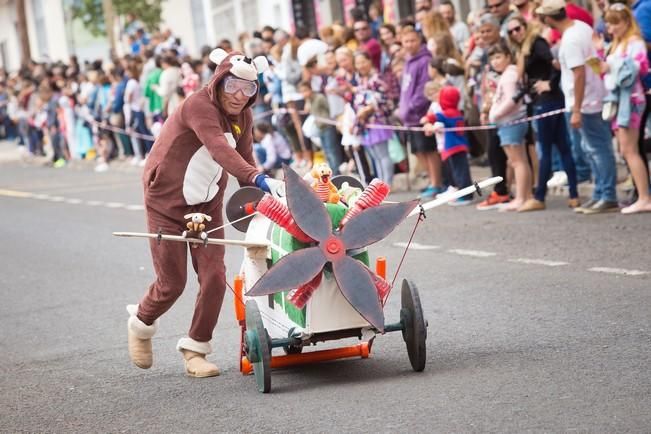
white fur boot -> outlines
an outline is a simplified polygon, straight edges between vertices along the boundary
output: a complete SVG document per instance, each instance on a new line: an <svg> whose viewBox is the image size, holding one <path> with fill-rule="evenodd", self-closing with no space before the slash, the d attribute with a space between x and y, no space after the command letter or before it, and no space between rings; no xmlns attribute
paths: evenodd
<svg viewBox="0 0 651 434"><path fill-rule="evenodd" d="M201 378L206 377L218 376L221 373L216 365L206 360L205 356L213 351L209 342L199 342L187 337L180 339L177 344L177 349L183 354L185 365L186 373L190 376Z"/></svg>
<svg viewBox="0 0 651 434"><path fill-rule="evenodd" d="M151 367L153 363L153 356L151 339L156 332L158 327L158 319L151 325L147 325L140 320L137 316L138 305L127 305L127 310L130 315L128 321L128 348L131 361L137 366L143 369L147 369Z"/></svg>

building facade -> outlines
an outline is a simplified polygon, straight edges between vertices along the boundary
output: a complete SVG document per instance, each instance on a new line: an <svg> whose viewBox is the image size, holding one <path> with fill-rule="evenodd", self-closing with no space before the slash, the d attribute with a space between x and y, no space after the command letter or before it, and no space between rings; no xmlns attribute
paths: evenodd
<svg viewBox="0 0 651 434"><path fill-rule="evenodd" d="M215 47L221 39L229 39L237 48L239 35L245 32L249 34L265 25L292 31L299 26L316 35L320 26L335 22L350 23L350 10L357 7L367 10L371 0L166 0L163 4L161 27L171 29L176 36L180 37L189 54L197 56L203 46ZM82 61L108 57L109 47L107 38L94 38L86 31L78 20L72 20L71 7L76 0L25 0L28 35L32 58L38 61L67 61L73 53ZM15 0L0 0L0 65L10 70L16 70L20 65L20 43L18 35ZM385 21L394 22L414 13L414 0L382 0ZM465 17L470 10L475 10L483 6L484 0L453 0L461 17Z"/></svg>

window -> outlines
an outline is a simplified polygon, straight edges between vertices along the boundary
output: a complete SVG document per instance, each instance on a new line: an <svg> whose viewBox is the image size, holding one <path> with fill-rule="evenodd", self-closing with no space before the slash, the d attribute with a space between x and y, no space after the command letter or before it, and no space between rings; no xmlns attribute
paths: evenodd
<svg viewBox="0 0 651 434"><path fill-rule="evenodd" d="M32 10L34 18L34 30L36 35L38 52L40 57L43 57L48 54L47 32L45 19L44 0L32 0Z"/></svg>
<svg viewBox="0 0 651 434"><path fill-rule="evenodd" d="M191 11L193 24L195 31L195 40L198 49L204 45L210 45L213 43L208 41L205 17L203 11L203 0L191 0Z"/></svg>
<svg viewBox="0 0 651 434"><path fill-rule="evenodd" d="M213 10L212 9L213 25L216 41L219 41L224 38L229 38L235 45L237 36L234 34L236 27L236 19L233 4L231 1L219 0L212 0ZM219 3L219 7L215 5Z"/></svg>

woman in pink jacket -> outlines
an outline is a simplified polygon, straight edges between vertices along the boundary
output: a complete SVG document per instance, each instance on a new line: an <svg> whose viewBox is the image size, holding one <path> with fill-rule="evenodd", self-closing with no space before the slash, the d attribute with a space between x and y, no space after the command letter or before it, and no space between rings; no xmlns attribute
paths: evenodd
<svg viewBox="0 0 651 434"><path fill-rule="evenodd" d="M516 189L515 199L504 206L501 210L508 211L517 211L531 197L532 183L532 176L524 140L528 127L528 123L507 124L507 123L526 117L526 108L518 97L519 79L517 68L513 63L513 58L509 49L505 42L501 41L489 48L488 54L491 66L500 76L489 114L489 121L498 124L498 133L501 145L504 149L509 163L514 169Z"/></svg>

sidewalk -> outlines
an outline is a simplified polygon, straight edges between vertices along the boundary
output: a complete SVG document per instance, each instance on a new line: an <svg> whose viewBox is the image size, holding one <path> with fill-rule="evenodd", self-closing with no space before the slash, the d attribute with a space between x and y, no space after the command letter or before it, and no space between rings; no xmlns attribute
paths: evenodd
<svg viewBox="0 0 651 434"><path fill-rule="evenodd" d="M0 140L0 164L3 163L13 162L22 160L23 152L21 148L14 143L16 141Z"/></svg>
<svg viewBox="0 0 651 434"><path fill-rule="evenodd" d="M43 166L49 164L50 160L48 157L44 157L28 158L25 151L22 146L17 146L14 141L0 140L0 165L18 162L26 164ZM408 174L395 174L392 188L393 192L408 192L406 191L418 192L427 185L427 180L418 176L409 178ZM628 173L625 166L617 163L618 179L617 191L620 199L628 197L628 193L622 183L626 178ZM491 177L490 168L488 167L471 166L471 170L472 178L477 181ZM584 182L578 185L579 194L581 198L589 198L593 190L593 183ZM138 170L139 168L130 164L125 161L115 161L111 163L112 170ZM83 168L87 168L91 171L96 162L75 160L66 167ZM548 189L548 195L557 196L568 197L569 193L567 186L562 187Z"/></svg>

